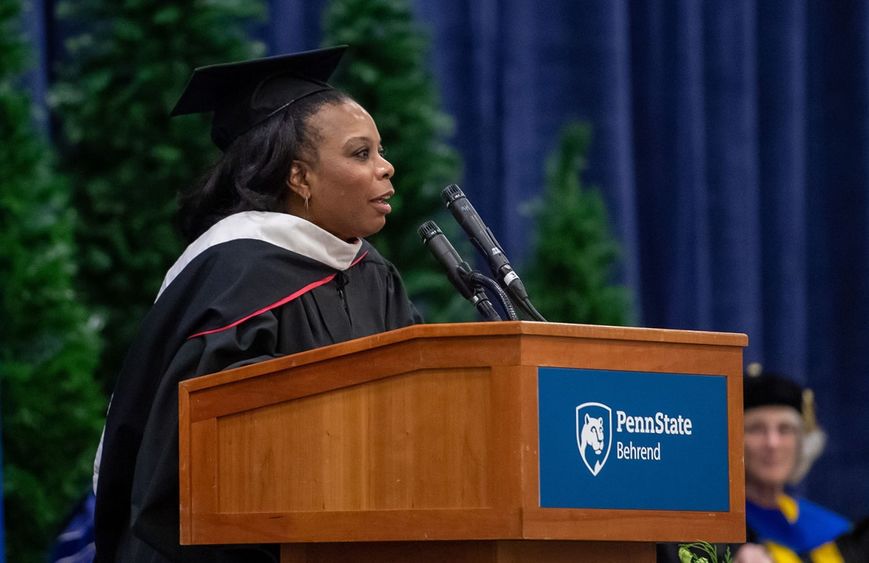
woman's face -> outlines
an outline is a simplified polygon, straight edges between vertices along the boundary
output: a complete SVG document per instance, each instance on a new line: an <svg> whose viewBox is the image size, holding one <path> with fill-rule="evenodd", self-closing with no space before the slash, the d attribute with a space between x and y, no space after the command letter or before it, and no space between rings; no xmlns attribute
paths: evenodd
<svg viewBox="0 0 869 563"><path fill-rule="evenodd" d="M800 444L801 428L800 414L794 409L786 406L765 406L752 408L745 412L744 423L745 462L746 480L753 483L767 487L783 488L796 466Z"/></svg>
<svg viewBox="0 0 869 563"><path fill-rule="evenodd" d="M385 225L386 215L392 211L388 200L395 193L390 180L394 173L394 166L383 157L380 136L374 121L367 111L354 101L326 105L310 118L309 124L317 133L317 158L306 164L304 178L310 203L302 216L345 241L367 237L379 231Z"/></svg>

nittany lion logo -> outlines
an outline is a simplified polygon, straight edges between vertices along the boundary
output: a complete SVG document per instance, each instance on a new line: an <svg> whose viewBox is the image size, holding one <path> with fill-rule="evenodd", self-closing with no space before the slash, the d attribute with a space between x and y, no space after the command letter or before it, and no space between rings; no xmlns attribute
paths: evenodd
<svg viewBox="0 0 869 563"><path fill-rule="evenodd" d="M612 413L611 408L601 403L593 402L587 402L576 407L576 431L577 443L580 455L585 465L594 477L598 474L606 462L611 449L612 435Z"/></svg>

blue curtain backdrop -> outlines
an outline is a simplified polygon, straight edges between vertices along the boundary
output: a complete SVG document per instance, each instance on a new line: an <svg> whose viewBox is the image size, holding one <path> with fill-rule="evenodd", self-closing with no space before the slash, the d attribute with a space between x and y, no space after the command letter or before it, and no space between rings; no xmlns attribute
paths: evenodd
<svg viewBox="0 0 869 563"><path fill-rule="evenodd" d="M830 435L829 447L804 486L808 496L854 518L869 514L869 419L864 404L869 395L869 251L867 247L869 152L869 3L857 1L739 0L581 0L414 0L416 15L433 40L431 64L440 86L444 107L456 120L454 143L465 160L465 175L459 181L516 263L526 257L535 227L520 209L541 190L544 157L554 148L558 131L567 120L581 119L593 124L594 137L586 179L601 188L609 204L614 230L624 249L622 279L636 294L638 321L643 326L745 332L752 340L745 358L787 373L816 389L821 421ZM270 0L271 20L261 33L273 53L319 47L323 0ZM48 0L34 0L43 15L32 27L45 59L58 49ZM36 92L45 87L45 67L31 78Z"/></svg>
<svg viewBox="0 0 869 563"><path fill-rule="evenodd" d="M829 447L805 485L807 495L854 518L869 514L869 421L864 404L869 395L869 220L869 64L869 3L779 0L704 2L693 0L548 0L416 0L416 15L433 39L432 63L446 109L456 120L455 144L465 161L464 188L515 261L527 256L535 225L520 211L541 190L544 161L565 121L579 118L593 124L594 136L587 179L604 192L624 254L623 280L636 292L639 322L644 326L746 332L751 340L746 358L787 373L816 389L821 420L830 435ZM322 2L272 0L272 19L266 36L273 53L318 47Z"/></svg>

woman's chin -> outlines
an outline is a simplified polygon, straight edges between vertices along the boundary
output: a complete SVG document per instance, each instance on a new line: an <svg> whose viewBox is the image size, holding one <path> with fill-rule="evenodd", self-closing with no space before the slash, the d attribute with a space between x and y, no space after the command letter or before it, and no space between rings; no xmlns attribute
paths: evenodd
<svg viewBox="0 0 869 563"><path fill-rule="evenodd" d="M370 226L366 226L366 228L359 231L366 233L359 236L358 238L368 238L376 234L382 230L386 224L385 217L379 221L373 222Z"/></svg>

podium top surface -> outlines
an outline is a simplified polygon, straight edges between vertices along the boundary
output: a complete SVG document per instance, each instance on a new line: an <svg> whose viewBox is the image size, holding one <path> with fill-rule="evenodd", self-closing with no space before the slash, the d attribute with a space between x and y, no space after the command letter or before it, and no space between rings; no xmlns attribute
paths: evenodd
<svg viewBox="0 0 869 563"><path fill-rule="evenodd" d="M261 363L262 369L252 369L256 364L203 376L182 382L181 386L190 392L220 384L226 381L239 379L238 370L245 370L245 376L252 377L264 372L295 367L345 355L418 340L449 338L535 337L592 340L627 341L744 348L748 343L748 335L740 333L579 324L526 321L505 321L498 322L436 323L414 325L266 361Z"/></svg>

